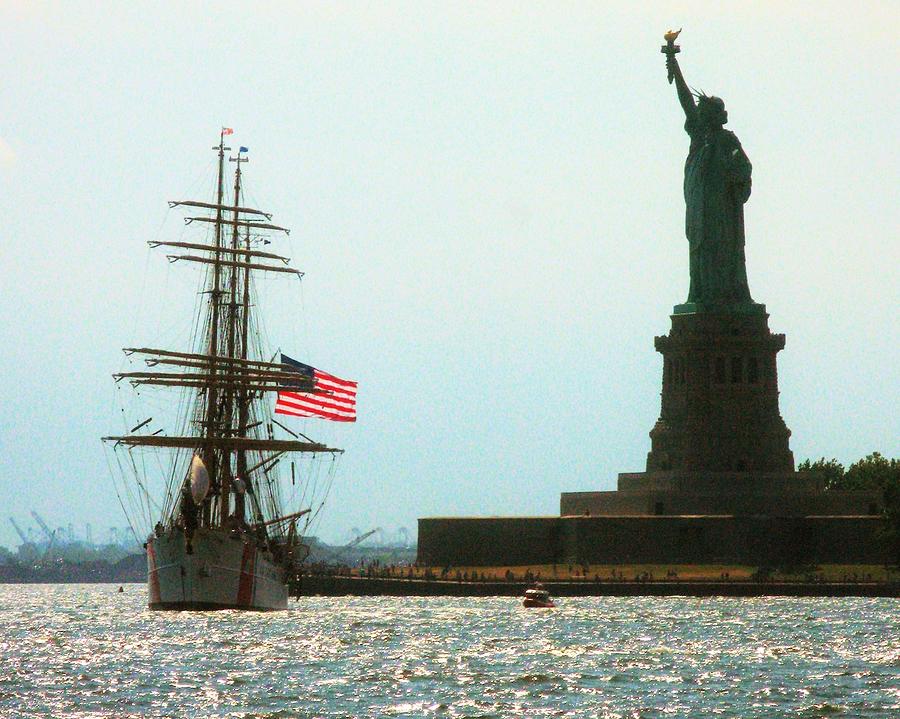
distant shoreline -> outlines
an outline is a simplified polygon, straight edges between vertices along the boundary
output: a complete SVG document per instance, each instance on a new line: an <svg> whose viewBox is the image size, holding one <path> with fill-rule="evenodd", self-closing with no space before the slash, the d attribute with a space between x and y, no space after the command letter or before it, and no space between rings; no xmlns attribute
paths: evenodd
<svg viewBox="0 0 900 719"><path fill-rule="evenodd" d="M609 596L618 597L657 596L718 597L845 597L900 598L900 583L864 582L823 582L681 581L662 580L652 581L605 581L541 582L553 597ZM473 597L520 597L531 584L527 582L459 581L334 576L304 576L300 593L302 597L325 596L329 597L346 596ZM146 578L132 575L125 578L82 578L74 579L42 578L14 579L0 576L0 585L101 584L145 584Z"/></svg>
<svg viewBox="0 0 900 719"><path fill-rule="evenodd" d="M780 596L791 597L871 597L900 598L900 581L896 581L896 575L874 579L861 573L858 580L835 576L812 581L773 578L759 579L739 575L735 567L730 576L726 573L719 579L709 575L692 578L654 578L651 572L646 579L625 579L620 571L619 577L541 580L552 596L678 596L709 597L718 596L741 597ZM531 583L523 578L523 573L520 568L505 581L498 573L488 578L473 581L462 575L456 578L351 575L325 572L304 575L300 589L302 596L482 596L519 597ZM0 584L146 584L146 564L143 555L132 555L114 564L102 562L32 566L17 564L0 565Z"/></svg>
<svg viewBox="0 0 900 719"><path fill-rule="evenodd" d="M554 597L591 596L678 596L709 597L716 596L739 597L778 596L791 597L871 597L900 598L900 583L868 582L790 582L768 581L694 581L672 580L638 581L543 581L544 586ZM300 592L304 596L520 596L531 583L518 581L460 581L318 575L303 576Z"/></svg>
<svg viewBox="0 0 900 719"><path fill-rule="evenodd" d="M145 583L147 574L146 559L143 554L126 555L114 564L103 560L78 563L68 562L53 562L36 565L22 563L0 564L0 584L34 584L113 583L121 584L137 582Z"/></svg>

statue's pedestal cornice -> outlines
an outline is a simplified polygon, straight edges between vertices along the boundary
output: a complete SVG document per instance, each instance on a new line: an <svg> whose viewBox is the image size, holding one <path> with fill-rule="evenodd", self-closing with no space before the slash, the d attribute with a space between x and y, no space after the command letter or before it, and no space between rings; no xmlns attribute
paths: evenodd
<svg viewBox="0 0 900 719"><path fill-rule="evenodd" d="M765 304L749 302L750 303L726 304L713 304L698 302L686 302L686 303L675 305L673 309L673 315L696 314L730 314L753 315L766 315L766 308Z"/></svg>

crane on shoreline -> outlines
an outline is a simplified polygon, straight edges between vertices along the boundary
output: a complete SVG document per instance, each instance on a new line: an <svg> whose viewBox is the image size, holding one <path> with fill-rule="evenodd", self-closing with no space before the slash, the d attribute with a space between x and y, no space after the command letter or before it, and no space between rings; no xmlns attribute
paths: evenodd
<svg viewBox="0 0 900 719"><path fill-rule="evenodd" d="M8 517L8 518L13 527L20 538L23 545L32 544L24 530L21 528L12 516Z"/></svg>
<svg viewBox="0 0 900 719"><path fill-rule="evenodd" d="M55 532L51 530L47 524L42 518L36 511L32 509L30 513L47 537L48 541L52 542L55 537Z"/></svg>

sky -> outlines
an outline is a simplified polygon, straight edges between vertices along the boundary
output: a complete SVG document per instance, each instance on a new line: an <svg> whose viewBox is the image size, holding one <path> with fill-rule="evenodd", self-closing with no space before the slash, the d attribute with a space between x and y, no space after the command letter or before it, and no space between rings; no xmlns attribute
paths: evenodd
<svg viewBox="0 0 900 719"><path fill-rule="evenodd" d="M293 420L293 427L346 449L317 533L327 541L346 541L353 528L415 531L418 517L450 515L554 515L562 492L614 489L618 472L643 471L658 410L662 363L652 339L668 332L671 308L687 298L688 258L681 185L688 144L682 115L659 51L665 29L683 27L679 59L689 85L725 99L730 121L753 165L753 193L745 209L748 275L753 298L768 307L771 329L788 337L779 361L781 407L796 460L826 456L848 464L874 451L900 457L900 229L897 125L900 5L881 2L438 3L288 2L45 2L0 2L0 213L0 301L4 310L0 363L0 504L24 526L35 508L52 526L91 523L96 534L125 523L99 437L120 430L111 374L122 369L122 346L164 344L184 337L192 319L168 296L195 292L196 269L169 264L146 241L185 238L168 200L210 194L219 127L234 127L233 143L251 148L246 176L251 199L293 230L284 250L306 274L302 282L274 283L266 317L270 338L290 355L360 384L357 424ZM1 518L0 545L19 544L5 515Z"/></svg>

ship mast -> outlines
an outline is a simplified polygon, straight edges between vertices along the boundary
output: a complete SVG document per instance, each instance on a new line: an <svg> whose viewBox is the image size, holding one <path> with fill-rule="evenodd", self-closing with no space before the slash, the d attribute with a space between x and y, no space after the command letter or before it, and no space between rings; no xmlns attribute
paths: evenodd
<svg viewBox="0 0 900 719"><path fill-rule="evenodd" d="M215 230L214 235L213 272L208 345L209 367L209 376L215 379L217 372L219 321L219 308L221 277L222 219L224 192L224 159L226 148L224 144L225 128L222 129L218 146L213 149L218 151L217 193ZM222 498L227 496L223 481L224 473L220 473L218 459L212 445L208 443L201 447L202 458L209 474L212 492L220 491ZM207 389L207 399L205 419L202 429L203 437L210 438L218 437L217 406L218 394L216 382L211 382ZM208 527L212 521L211 502L208 498L204 503L201 522Z"/></svg>
<svg viewBox="0 0 900 719"><path fill-rule="evenodd" d="M238 348L236 343L240 341L240 359L246 359L243 330L240 337L237 336L238 326L239 307L243 310L241 330L247 324L247 307L246 296L242 296L240 306L238 300L238 287L241 283L246 294L250 268L233 266L230 275L231 287L229 307L228 344L228 357L238 358ZM236 157L229 158L231 162L236 162L234 189L234 206L232 228L231 248L236 257L239 250L240 235L239 214L241 187L241 164L249 160L241 156L244 148L240 147ZM237 390L238 417L237 437L245 437L246 421L243 415L244 406L246 402L246 390L239 384ZM235 400L235 389L228 389L226 397L227 419L226 426L230 429L232 425ZM234 516L239 523L243 523L244 517L243 491L235 491L235 507ZM247 485L244 474L246 467L243 449L237 449L236 477L243 479L245 492ZM220 517L223 522L229 515L229 493L224 485L220 503Z"/></svg>
<svg viewBox="0 0 900 719"><path fill-rule="evenodd" d="M247 362L249 349L250 275L250 267L245 267L243 274L242 313L242 324L240 336L240 360ZM238 437L246 437L249 418L249 400L247 388L241 387L239 391L238 417ZM247 469L246 452L240 448L237 453L237 464L236 468L238 475L244 481L247 492L254 492L253 486L249 479ZM245 494L236 495L235 513L239 520L243 522L245 510L244 506ZM245 230L245 251L250 252L250 227Z"/></svg>

